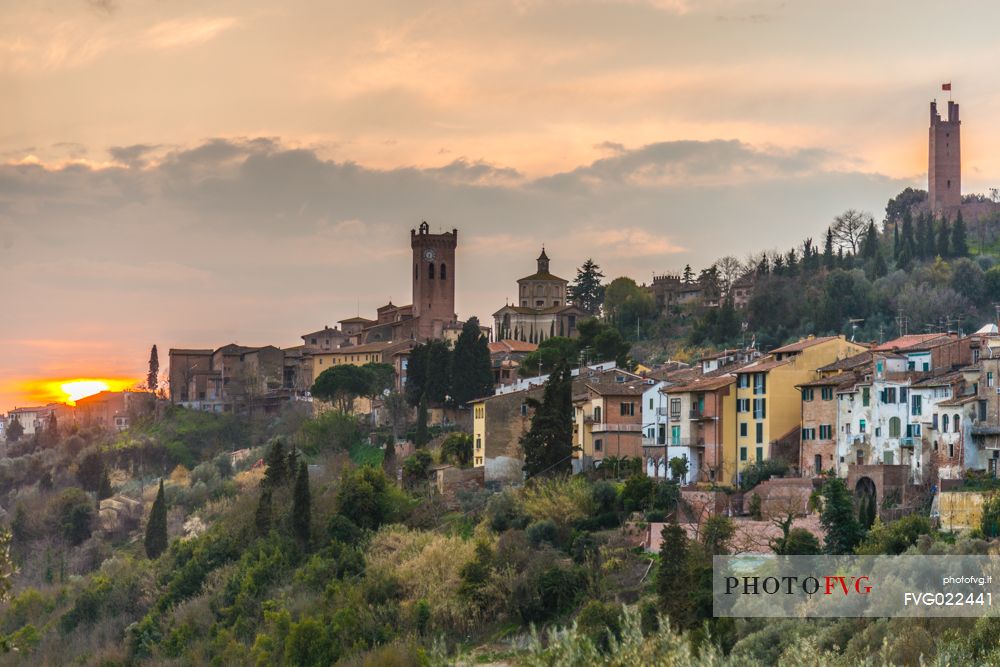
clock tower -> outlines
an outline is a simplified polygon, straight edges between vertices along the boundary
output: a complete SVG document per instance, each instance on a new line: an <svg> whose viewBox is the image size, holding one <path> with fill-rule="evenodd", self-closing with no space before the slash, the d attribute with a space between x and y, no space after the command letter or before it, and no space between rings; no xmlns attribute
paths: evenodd
<svg viewBox="0 0 1000 667"><path fill-rule="evenodd" d="M411 241L413 270L412 313L416 321L416 339L421 340L442 337L444 325L456 321L455 304L455 252L457 244L457 229L439 234L430 233L428 223L422 222L417 230L411 230Z"/></svg>

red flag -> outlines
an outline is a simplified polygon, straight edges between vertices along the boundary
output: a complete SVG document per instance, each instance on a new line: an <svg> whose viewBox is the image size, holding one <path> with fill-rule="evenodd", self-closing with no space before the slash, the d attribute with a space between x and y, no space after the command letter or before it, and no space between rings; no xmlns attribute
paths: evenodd
<svg viewBox="0 0 1000 667"><path fill-rule="evenodd" d="M942 84L942 91L951 91L951 82L946 83Z"/></svg>

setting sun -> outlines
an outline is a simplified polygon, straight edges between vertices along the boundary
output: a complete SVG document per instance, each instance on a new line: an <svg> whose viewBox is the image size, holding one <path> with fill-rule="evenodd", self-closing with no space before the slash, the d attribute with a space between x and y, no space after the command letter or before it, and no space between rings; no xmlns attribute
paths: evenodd
<svg viewBox="0 0 1000 667"><path fill-rule="evenodd" d="M138 381L132 378L115 378L85 377L83 378L68 378L49 380L41 380L25 383L22 387L22 392L28 401L41 404L50 403L65 403L73 406L77 400L105 391L120 391L134 387Z"/></svg>

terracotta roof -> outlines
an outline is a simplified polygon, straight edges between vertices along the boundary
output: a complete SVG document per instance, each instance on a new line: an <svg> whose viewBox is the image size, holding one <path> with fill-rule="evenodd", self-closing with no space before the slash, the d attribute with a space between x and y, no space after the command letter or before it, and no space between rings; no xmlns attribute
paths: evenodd
<svg viewBox="0 0 1000 667"><path fill-rule="evenodd" d="M534 281L544 280L553 281L557 281L565 283L569 282L562 278L547 272L537 272L533 274L519 279L517 282L533 280Z"/></svg>
<svg viewBox="0 0 1000 667"><path fill-rule="evenodd" d="M377 321L371 319L365 318L358 316L354 317L348 318L337 321L339 323L353 323L357 322L366 323L371 323Z"/></svg>
<svg viewBox="0 0 1000 667"><path fill-rule="evenodd" d="M538 349L538 345L533 343L511 339L504 339L488 343L488 347L491 354L512 353L529 353Z"/></svg>
<svg viewBox="0 0 1000 667"><path fill-rule="evenodd" d="M908 334L885 342L873 348L876 351L888 351L900 349L910 349L930 342L940 338L944 343L948 340L953 340L947 334L937 333L929 334Z"/></svg>
<svg viewBox="0 0 1000 667"><path fill-rule="evenodd" d="M707 391L713 391L734 383L736 379L735 375L727 374L710 377L706 377L700 378L686 384L675 386L665 387L661 392L667 394Z"/></svg>
<svg viewBox="0 0 1000 667"><path fill-rule="evenodd" d="M937 406L944 407L957 407L968 403L978 401L978 395L972 394L973 395L964 396L950 399L946 401L939 402Z"/></svg>
<svg viewBox="0 0 1000 667"><path fill-rule="evenodd" d="M871 351L867 351L844 358L817 369L820 372L830 372L851 369L870 363L872 359L872 355Z"/></svg>
<svg viewBox="0 0 1000 667"><path fill-rule="evenodd" d="M726 349L713 354L708 355L698 358L697 361L707 361L741 353L751 353L753 348L744 349L734 348L732 349Z"/></svg>
<svg viewBox="0 0 1000 667"><path fill-rule="evenodd" d="M347 337L347 335L338 329L334 328L326 327L321 330L301 335L300 338L305 338L313 336L328 335L332 335L342 337Z"/></svg>
<svg viewBox="0 0 1000 667"><path fill-rule="evenodd" d="M736 373L751 373L768 371L781 366L792 363L792 359L779 360L766 358L761 360L750 363L744 366L730 371Z"/></svg>
<svg viewBox="0 0 1000 667"><path fill-rule="evenodd" d="M942 373L934 374L916 381L912 384L915 386L936 386L951 385L962 381L964 378L962 371L950 371Z"/></svg>
<svg viewBox="0 0 1000 667"><path fill-rule="evenodd" d="M840 336L827 336L821 337L806 338L790 344L774 349L770 350L769 354L797 352L822 343L830 341L837 340Z"/></svg>
<svg viewBox="0 0 1000 667"><path fill-rule="evenodd" d="M836 386L838 386L843 383L844 379L842 376L844 374L839 374L797 384L796 387Z"/></svg>
<svg viewBox="0 0 1000 667"><path fill-rule="evenodd" d="M601 396L640 395L651 386L644 379L619 369L615 369L599 375L586 378L583 383L589 389ZM622 382L617 381L620 376L626 379Z"/></svg>

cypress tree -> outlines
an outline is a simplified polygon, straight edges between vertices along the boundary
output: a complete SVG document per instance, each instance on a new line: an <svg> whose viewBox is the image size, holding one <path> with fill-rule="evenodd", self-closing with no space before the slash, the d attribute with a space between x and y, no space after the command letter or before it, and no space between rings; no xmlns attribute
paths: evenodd
<svg viewBox="0 0 1000 667"><path fill-rule="evenodd" d="M572 440L572 383L569 369L564 362L560 362L552 372L545 385L541 402L529 398L529 403L535 408L530 428L520 439L525 458L525 469L529 477L543 473L553 475L561 473L567 473L571 470Z"/></svg>
<svg viewBox="0 0 1000 667"><path fill-rule="evenodd" d="M907 252L911 261L915 254L915 243L913 222L911 213L908 209L903 215L901 239L902 248L900 250L901 254L905 251Z"/></svg>
<svg viewBox="0 0 1000 667"><path fill-rule="evenodd" d="M156 392L158 387L158 380L159 366L157 346L154 344L151 349L147 379L147 387L151 392Z"/></svg>
<svg viewBox="0 0 1000 667"><path fill-rule="evenodd" d="M863 247L863 254L866 259L874 259L878 251L878 237L874 222L869 224L867 229Z"/></svg>
<svg viewBox="0 0 1000 667"><path fill-rule="evenodd" d="M113 492L106 467L102 467L100 483L97 492L97 497L98 501L113 497Z"/></svg>
<svg viewBox="0 0 1000 667"><path fill-rule="evenodd" d="M947 218L942 218L938 231L936 251L937 255L943 258L948 258L951 254L950 244L951 232L950 226Z"/></svg>
<svg viewBox="0 0 1000 667"><path fill-rule="evenodd" d="M426 395L422 395L418 408L416 429L414 445L418 448L424 447L429 442L428 423L428 411Z"/></svg>
<svg viewBox="0 0 1000 667"><path fill-rule="evenodd" d="M881 250L877 250L872 265L872 269L873 279L885 276L888 272L888 268L885 259Z"/></svg>
<svg viewBox="0 0 1000 667"><path fill-rule="evenodd" d="M262 484L273 488L284 485L288 478L288 463L283 442L280 438L274 441L270 449L266 458L266 462L267 466Z"/></svg>
<svg viewBox="0 0 1000 667"><path fill-rule="evenodd" d="M481 332L478 319L472 316L465 324L455 346L453 354L452 395L454 402L460 406L471 400L492 394L493 375L487 339Z"/></svg>
<svg viewBox="0 0 1000 667"><path fill-rule="evenodd" d="M298 466L300 458L297 448L293 445L287 457L287 479L291 480L294 479L298 471Z"/></svg>
<svg viewBox="0 0 1000 667"><path fill-rule="evenodd" d="M692 580L688 572L689 552L688 541L684 528L673 522L666 525L661 532L660 565L657 577L657 590L660 610L667 616L672 624L682 629L692 627Z"/></svg>
<svg viewBox="0 0 1000 667"><path fill-rule="evenodd" d="M827 231L823 255L823 265L828 270L832 270L834 267L835 258L833 250L833 236L832 227L827 229Z"/></svg>
<svg viewBox="0 0 1000 667"><path fill-rule="evenodd" d="M821 489L821 493L825 500L824 508L820 518L821 523L826 532L825 545L825 551L829 554L851 554L862 538L863 530L854 512L853 503L844 481L838 478L828 480Z"/></svg>
<svg viewBox="0 0 1000 667"><path fill-rule="evenodd" d="M257 508L255 514L255 525L256 531L259 536L264 536L270 531L272 518L272 491L269 487L265 487L261 491Z"/></svg>
<svg viewBox="0 0 1000 667"><path fill-rule="evenodd" d="M959 257L965 257L969 255L969 250L966 236L967 232L961 210L959 210L952 230L952 235L951 250L954 256Z"/></svg>
<svg viewBox="0 0 1000 667"><path fill-rule="evenodd" d="M894 225L893 228L894 232L893 245L893 260L896 261L898 260L900 249L900 231L898 225Z"/></svg>
<svg viewBox="0 0 1000 667"><path fill-rule="evenodd" d="M167 525L167 510L165 502L163 481L161 477L157 494L149 515L144 542L145 550L148 558L156 560L168 547Z"/></svg>
<svg viewBox="0 0 1000 667"><path fill-rule="evenodd" d="M293 498L293 508L292 520L294 533L300 544L307 548L311 538L310 532L311 528L311 497L309 485L308 468L305 461L300 461L295 483Z"/></svg>
<svg viewBox="0 0 1000 667"><path fill-rule="evenodd" d="M929 223L925 215L922 213L918 220L916 228L915 249L915 256L919 259L926 259L928 255L928 237L930 236L928 227ZM932 241L930 245L934 245Z"/></svg>

